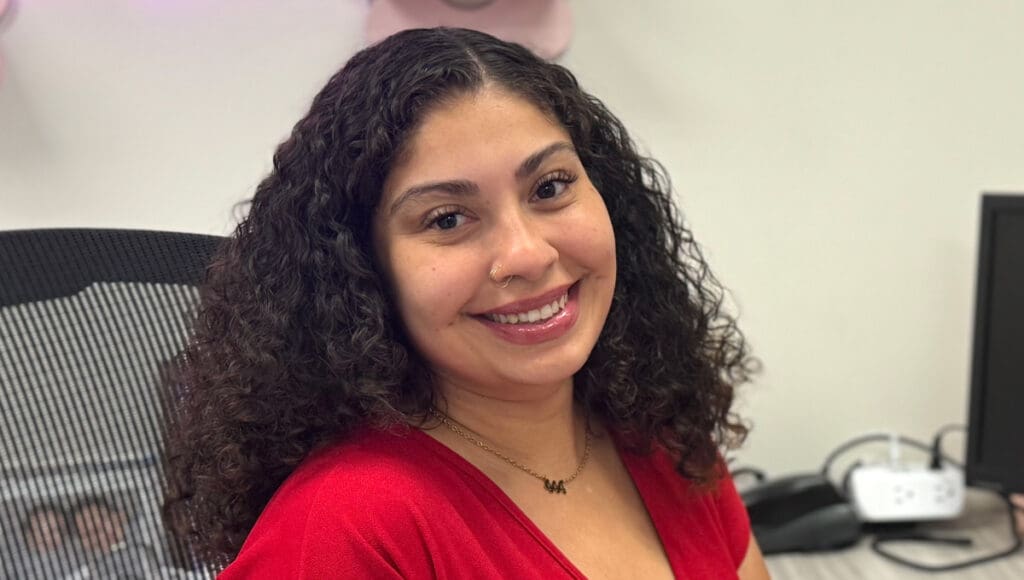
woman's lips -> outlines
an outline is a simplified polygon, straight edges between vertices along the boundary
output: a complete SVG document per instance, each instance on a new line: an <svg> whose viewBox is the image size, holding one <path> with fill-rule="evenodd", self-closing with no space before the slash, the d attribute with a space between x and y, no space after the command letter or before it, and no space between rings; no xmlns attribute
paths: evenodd
<svg viewBox="0 0 1024 580"><path fill-rule="evenodd" d="M566 284L560 287L555 288L540 295L532 298L516 301L488 311L479 313L481 315L491 315L502 314L506 315L527 312L531 310L538 309L557 300L564 295L572 285Z"/></svg>
<svg viewBox="0 0 1024 580"><path fill-rule="evenodd" d="M494 321L482 315L473 316L478 321L500 338L514 344L525 345L536 344L556 339L560 337L570 330L578 319L579 311L579 281L568 288L568 294L565 306L551 317L534 323L502 323ZM551 296L552 302L558 296ZM502 311L507 310L503 306Z"/></svg>

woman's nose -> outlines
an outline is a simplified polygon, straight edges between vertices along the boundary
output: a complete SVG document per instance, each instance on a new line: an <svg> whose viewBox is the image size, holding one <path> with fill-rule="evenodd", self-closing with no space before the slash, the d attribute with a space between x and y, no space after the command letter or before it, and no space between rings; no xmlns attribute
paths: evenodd
<svg viewBox="0 0 1024 580"><path fill-rule="evenodd" d="M550 234L545 227L534 218L528 216L516 215L502 220L498 227L498 234L495 238L496 262L501 264L501 277L515 276L530 280L539 280L558 259L559 255L558 251L552 243Z"/></svg>

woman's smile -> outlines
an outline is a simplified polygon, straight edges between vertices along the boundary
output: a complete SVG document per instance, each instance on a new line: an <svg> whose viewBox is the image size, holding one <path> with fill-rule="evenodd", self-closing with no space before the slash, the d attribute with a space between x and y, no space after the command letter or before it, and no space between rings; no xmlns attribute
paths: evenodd
<svg viewBox="0 0 1024 580"><path fill-rule="evenodd" d="M559 288L535 298L516 302L475 317L499 338L515 344L524 345L540 343L557 339L569 332L577 320L579 312L578 299L578 283Z"/></svg>

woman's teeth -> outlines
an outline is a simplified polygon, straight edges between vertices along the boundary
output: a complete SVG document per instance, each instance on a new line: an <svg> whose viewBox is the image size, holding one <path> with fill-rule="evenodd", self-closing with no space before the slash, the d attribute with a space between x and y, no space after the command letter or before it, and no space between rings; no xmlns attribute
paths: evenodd
<svg viewBox="0 0 1024 580"><path fill-rule="evenodd" d="M485 314L484 316L491 321L506 324L521 324L534 323L548 319L555 315L564 308L567 302L567 293L550 304L544 305L543 308L531 310L527 312L505 315L507 314Z"/></svg>

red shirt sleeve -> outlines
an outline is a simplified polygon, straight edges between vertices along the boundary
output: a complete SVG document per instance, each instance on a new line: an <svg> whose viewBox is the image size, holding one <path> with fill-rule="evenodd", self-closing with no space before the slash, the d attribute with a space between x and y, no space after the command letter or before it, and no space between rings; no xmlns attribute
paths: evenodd
<svg viewBox="0 0 1024 580"><path fill-rule="evenodd" d="M298 478L289 479L269 504L250 534L237 558L217 577L222 580L295 578L302 579L347 578L432 578L430 556L418 525L407 525L423 518L403 495L401 482L341 477L312 468ZM373 498L372 506L358 504L358 498Z"/></svg>
<svg viewBox="0 0 1024 580"><path fill-rule="evenodd" d="M737 568L742 564L749 546L751 534L751 527L747 511L737 491L733 480L727 470L723 469L724 474L718 485L718 492L716 496L718 511L729 547L731 556Z"/></svg>

